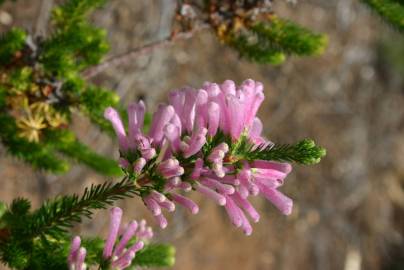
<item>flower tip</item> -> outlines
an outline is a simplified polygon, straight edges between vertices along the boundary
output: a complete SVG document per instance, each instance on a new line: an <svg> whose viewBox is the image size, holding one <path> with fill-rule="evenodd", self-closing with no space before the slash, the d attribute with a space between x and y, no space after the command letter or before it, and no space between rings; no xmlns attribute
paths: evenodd
<svg viewBox="0 0 404 270"><path fill-rule="evenodd" d="M199 213L199 207L196 205L191 208L191 213L194 214L194 215Z"/></svg>
<svg viewBox="0 0 404 270"><path fill-rule="evenodd" d="M251 235L253 230L252 229L250 226L249 228L245 228L244 230L244 234L247 236L250 236Z"/></svg>
<svg viewBox="0 0 404 270"><path fill-rule="evenodd" d="M109 107L105 109L104 113L104 117L107 119L109 119L115 117L117 114L116 110L114 108L110 107Z"/></svg>
<svg viewBox="0 0 404 270"><path fill-rule="evenodd" d="M292 165L288 163L285 163L284 168L285 174L289 174L292 170Z"/></svg>
<svg viewBox="0 0 404 270"><path fill-rule="evenodd" d="M143 241L139 241L137 244L137 247L139 250L144 248L144 244L145 245Z"/></svg>
<svg viewBox="0 0 404 270"><path fill-rule="evenodd" d="M161 229L165 229L166 228L168 224L167 221L163 221L165 222L162 222L159 224Z"/></svg>
<svg viewBox="0 0 404 270"><path fill-rule="evenodd" d="M80 246L81 242L81 240L80 236L75 236L72 241L72 246Z"/></svg>
<svg viewBox="0 0 404 270"><path fill-rule="evenodd" d="M260 216L257 212L255 216L254 214L252 217L252 219L254 223L258 223L260 219Z"/></svg>
<svg viewBox="0 0 404 270"><path fill-rule="evenodd" d="M130 103L128 106L128 110L131 111L135 111L136 110L137 104L135 103Z"/></svg>
<svg viewBox="0 0 404 270"><path fill-rule="evenodd" d="M122 210L121 208L117 207L113 207L110 211L112 216L116 217L117 216L122 216L123 211Z"/></svg>
<svg viewBox="0 0 404 270"><path fill-rule="evenodd" d="M290 215L292 213L293 207L293 201L291 200L289 201L284 205L282 210L281 210L284 215Z"/></svg>
<svg viewBox="0 0 404 270"><path fill-rule="evenodd" d="M255 87L255 81L252 79L246 79L242 84L242 86L254 88L252 87Z"/></svg>
<svg viewBox="0 0 404 270"><path fill-rule="evenodd" d="M79 252L78 253L80 257L85 257L87 251L86 250L84 247L80 247Z"/></svg>
<svg viewBox="0 0 404 270"><path fill-rule="evenodd" d="M175 111L175 109L172 105L168 105L166 108L166 113L170 115L174 115Z"/></svg>
<svg viewBox="0 0 404 270"><path fill-rule="evenodd" d="M218 199L218 203L221 207L222 206L226 205L226 199L224 196Z"/></svg>

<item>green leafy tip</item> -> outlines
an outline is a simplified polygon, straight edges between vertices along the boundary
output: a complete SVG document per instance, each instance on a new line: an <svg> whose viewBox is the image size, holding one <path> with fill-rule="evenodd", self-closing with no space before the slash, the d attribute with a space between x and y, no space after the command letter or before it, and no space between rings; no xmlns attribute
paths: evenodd
<svg viewBox="0 0 404 270"><path fill-rule="evenodd" d="M400 31L404 32L404 1L400 0L361 0L363 2L376 12L388 23Z"/></svg>
<svg viewBox="0 0 404 270"><path fill-rule="evenodd" d="M228 44L239 51L240 55L258 63L281 64L285 60L287 55L307 56L312 55L318 55L323 53L328 44L328 38L326 35L315 33L291 21L275 17L267 22L259 22L249 26L246 30L234 35L228 40Z"/></svg>
<svg viewBox="0 0 404 270"><path fill-rule="evenodd" d="M133 262L133 267L135 267L130 269L136 269L136 266L145 267L170 267L174 265L175 261L175 249L173 246L164 244L150 244L136 254L136 256Z"/></svg>
<svg viewBox="0 0 404 270"><path fill-rule="evenodd" d="M311 165L316 164L320 162L322 157L326 156L326 149L316 145L314 141L310 139L305 139L293 145L283 144L285 145L276 145L270 146L266 148L259 148L247 154L247 158L250 160L255 160L260 159L272 161L287 162L294 162L306 165Z"/></svg>

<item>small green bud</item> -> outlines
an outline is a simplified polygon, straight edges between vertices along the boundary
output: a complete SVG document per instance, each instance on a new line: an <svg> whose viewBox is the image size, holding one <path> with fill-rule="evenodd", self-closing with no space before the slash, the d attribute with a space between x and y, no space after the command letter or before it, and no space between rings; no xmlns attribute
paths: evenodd
<svg viewBox="0 0 404 270"><path fill-rule="evenodd" d="M269 62L274 65L278 65L283 63L286 59L286 58L285 54L281 52L276 52L278 53L273 54L271 58L268 62Z"/></svg>

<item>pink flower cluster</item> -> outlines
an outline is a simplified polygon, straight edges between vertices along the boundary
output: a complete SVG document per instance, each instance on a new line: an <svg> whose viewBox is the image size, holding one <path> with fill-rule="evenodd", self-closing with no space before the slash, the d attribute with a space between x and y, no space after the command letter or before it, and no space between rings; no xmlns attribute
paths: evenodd
<svg viewBox="0 0 404 270"><path fill-rule="evenodd" d="M233 81L228 80L220 85L206 82L200 90L188 87L170 92L168 105L160 105L153 115L150 129L147 135L142 132L145 112L145 107L142 101L136 104L131 104L128 109L129 124L127 133L117 112L109 107L105 112L105 116L112 124L118 137L121 155L120 164L127 173L135 178L145 204L162 228L167 227L167 221L162 213L163 209L174 212L176 204L182 205L194 214L198 212L198 206L191 200L179 193L195 190L225 208L233 224L241 228L248 235L252 233L252 228L247 215L254 222L258 221L260 216L248 200L249 196L256 196L261 194L285 214L290 214L292 209L292 200L281 193L278 189L291 169L290 164L259 160L248 160L236 152L237 146L242 140L247 140L252 149L272 144L261 135L263 124L255 115L264 99L263 86L260 82L246 80L238 88Z"/></svg>
<svg viewBox="0 0 404 270"><path fill-rule="evenodd" d="M109 233L103 251L103 260L109 260L112 268L115 269L124 269L131 265L131 263L137 251L141 250L144 246L144 242L149 240L153 237L153 232L151 228L146 226L145 220L140 221L139 223L136 221L132 221L124 227L120 229L122 214L122 209L115 207L110 210L110 222ZM70 270L85 270L86 268L85 260L86 254L86 249L81 246L81 240L79 236L73 238L70 251L68 258L68 263ZM136 243L127 248L129 241L134 238L136 239ZM117 238L120 241L116 244Z"/></svg>

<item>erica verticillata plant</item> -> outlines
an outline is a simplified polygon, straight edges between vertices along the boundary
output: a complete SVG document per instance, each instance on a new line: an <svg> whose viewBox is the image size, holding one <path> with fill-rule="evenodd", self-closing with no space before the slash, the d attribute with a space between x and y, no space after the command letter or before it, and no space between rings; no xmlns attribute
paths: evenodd
<svg viewBox="0 0 404 270"><path fill-rule="evenodd" d="M263 123L257 116L257 112L264 99L264 91L262 83L247 79L239 87L232 81L228 80L221 84L206 82L200 90L187 87L169 93L169 104L159 105L153 116L150 130L146 133L142 131L146 105L141 101L128 106L128 130L126 131L117 111L109 107L105 112L105 117L112 123L119 141L120 153L120 164L127 176L135 182L136 190L161 227L165 228L168 224L162 210L175 211L176 203L188 209L195 215L199 209L197 204L181 194L192 190L196 191L224 207L232 223L243 230L249 236L253 231L248 217L254 222L259 222L260 215L248 200L250 196L262 195L279 209L285 216L292 212L293 201L278 190L293 167L285 161L307 164L317 163L325 154L325 150L316 146L312 140L304 140L294 145L275 145L262 135Z"/></svg>
<svg viewBox="0 0 404 270"><path fill-rule="evenodd" d="M102 255L103 263L103 269L124 269L132 265L132 261L135 257L136 253L144 247L144 241L148 242L153 236L153 232L151 228L146 226L146 222L143 220L138 223L137 221L133 221L121 228L122 211L119 207L115 207L110 210L110 224L108 236L104 246ZM85 270L87 266L85 262L86 254L86 249L81 246L81 237L75 236L72 241L68 260L69 270Z"/></svg>

